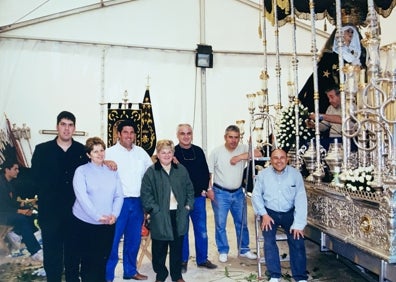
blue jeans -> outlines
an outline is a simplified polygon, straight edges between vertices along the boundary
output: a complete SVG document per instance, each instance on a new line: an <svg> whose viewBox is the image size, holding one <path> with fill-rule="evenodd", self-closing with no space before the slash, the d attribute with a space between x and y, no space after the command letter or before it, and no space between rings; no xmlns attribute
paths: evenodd
<svg viewBox="0 0 396 282"><path fill-rule="evenodd" d="M230 210L234 221L237 240L238 251L242 254L250 250L248 246L249 244L249 234L247 226L246 203L245 195L242 188L237 191L232 193L217 188L213 186L215 197L214 201L212 201L212 207L214 212L215 222L215 239L219 254L229 254L229 247L226 228L228 214Z"/></svg>
<svg viewBox="0 0 396 282"><path fill-rule="evenodd" d="M143 222L144 214L140 198L134 197L130 197L128 198L124 198L124 202L119 216L116 222L114 239L113 241L112 248L106 267L106 280L114 280L115 269L118 262L118 251L120 239L124 234L123 251L123 276L132 276L138 273L137 268L137 255L140 247L141 239L141 229Z"/></svg>
<svg viewBox="0 0 396 282"><path fill-rule="evenodd" d="M294 239L292 233L290 233L290 228L294 220L294 209L287 212L276 212L267 208L268 215L274 220L274 224L272 226L272 230L263 231L264 245L264 254L267 267L270 274L271 278L281 278L281 268L279 250L276 241L277 226L281 226L284 230L287 236L287 240L290 254L290 264L293 277L296 281L303 280L307 280L308 277L306 273L306 259L305 240L302 238L298 239Z"/></svg>
<svg viewBox="0 0 396 282"><path fill-rule="evenodd" d="M207 262L208 250L207 222L206 209L206 197L200 196L199 197L195 197L193 210L189 214L193 225L195 242L196 260L196 264L201 264ZM188 231L184 237L183 245L182 262L187 262L189 258L189 238Z"/></svg>

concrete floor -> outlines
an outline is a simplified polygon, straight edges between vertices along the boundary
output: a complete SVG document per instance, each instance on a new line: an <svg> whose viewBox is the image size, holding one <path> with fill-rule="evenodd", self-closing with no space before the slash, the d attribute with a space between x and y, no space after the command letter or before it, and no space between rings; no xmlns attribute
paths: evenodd
<svg viewBox="0 0 396 282"><path fill-rule="evenodd" d="M237 247L235 231L231 215L229 215L227 228L230 247L229 259L227 263L219 263L214 237L214 221L212 208L209 200L207 200L208 229L209 245L209 260L218 265L218 269L210 270L196 267L194 244L194 239L190 231L190 258L187 271L183 276L184 280L188 282L235 281L258 281L258 265L256 261L237 257ZM346 265L343 259L331 252L320 252L320 247L316 244L306 239L307 257L308 262L307 269L309 272L309 281L328 281L347 282L370 281L378 281L377 277L366 274L367 279L357 272ZM255 226L255 219L249 197L248 200L248 223L250 235L250 247L252 251L256 252ZM139 272L149 276L148 281L155 281L155 274L152 269L151 262L147 256L143 256L142 263ZM295 281L290 277L291 273L290 266L287 260L282 263L282 281ZM116 278L114 282L127 281L122 279L122 263L121 260L116 269ZM287 242L281 240L279 243L280 250L280 254L288 254ZM265 274L266 269L265 264L261 264L261 270L262 276L260 280L265 281L269 280ZM172 281L169 276L167 282ZM120 258L122 256L120 251Z"/></svg>
<svg viewBox="0 0 396 282"><path fill-rule="evenodd" d="M212 208L209 200L207 200L208 227L209 247L209 260L218 265L218 269L210 270L201 268L197 268L195 260L194 239L190 232L190 252L191 256L189 261L187 273L183 274L183 278L188 282L210 282L218 281L222 282L241 281L269 281L268 277L265 274L266 268L264 264L261 264L261 270L262 276L258 278L258 265L256 261L237 257L237 246L235 232L231 215L229 215L227 228L230 247L229 259L227 263L219 263L218 256L214 238L214 221ZM378 281L378 277L370 274L356 267L352 268L347 266L348 262L331 252L321 252L318 245L306 239L307 257L307 269L309 273L309 281L328 281L347 282L370 281ZM33 271L41 267L40 263L31 261L28 254L20 257L8 257L0 254L0 282L39 281L45 281L47 279L30 275ZM250 247L253 252L256 252L255 228L255 219L249 198L248 201L248 222L250 234ZM149 276L148 281L155 281L155 274L152 268L150 260L145 254L142 259L142 263L139 272ZM290 277L291 273L290 266L288 261L284 261L282 264L283 281L294 281ZM122 279L123 274L122 269L122 261L120 261L116 269L116 277L114 282L127 281ZM280 254L288 254L287 243L284 241L279 242ZM120 258L122 258L122 243L120 246ZM148 251L151 251L151 246L148 246ZM167 282L171 281L169 276Z"/></svg>

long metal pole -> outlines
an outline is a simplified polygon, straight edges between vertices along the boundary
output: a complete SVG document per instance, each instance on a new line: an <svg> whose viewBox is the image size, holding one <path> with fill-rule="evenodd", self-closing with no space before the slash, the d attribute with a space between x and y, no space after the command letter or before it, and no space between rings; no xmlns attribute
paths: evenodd
<svg viewBox="0 0 396 282"><path fill-rule="evenodd" d="M274 8L275 26L275 33L276 53L276 63L275 67L277 82L277 103L275 107L278 113L279 111L280 113L282 107L281 98L281 68L280 63L279 42L279 29L277 11L277 1L275 0L272 3Z"/></svg>
<svg viewBox="0 0 396 282"><path fill-rule="evenodd" d="M313 53L312 57L313 63L313 72L314 94L314 98L315 120L315 133L316 161L316 169L314 173L316 177L317 182L320 182L323 173L321 164L320 147L320 142L319 119L319 101L318 80L317 65L318 59L316 43L315 9L315 4L313 0L309 1L311 20L311 27L312 25L311 34L312 37L311 42L312 46L311 49Z"/></svg>
<svg viewBox="0 0 396 282"><path fill-rule="evenodd" d="M201 68L201 122L202 146L203 150L207 153L207 103L206 80L206 70L205 68ZM200 43L205 45L205 0L200 0Z"/></svg>
<svg viewBox="0 0 396 282"><path fill-rule="evenodd" d="M342 123L344 123L346 116L346 111L345 104L346 106L345 87L345 78L343 70L344 68L344 60L342 56L343 35L342 32L342 22L341 15L342 17L341 8L341 0L336 0L336 27L337 29L336 34L338 51L339 57L338 55L339 63L339 80L340 78L339 84L341 103L341 109ZM347 139L345 135L346 134L342 134L342 142L344 147L343 150L343 166L342 170L347 170L348 164L349 146L346 146L347 143Z"/></svg>
<svg viewBox="0 0 396 282"><path fill-rule="evenodd" d="M295 116L295 122L296 120L295 128L296 136L295 163L295 167L299 170L301 165L300 162L299 152L300 142L300 134L299 113L298 87L298 67L296 35L296 19L294 9L294 1L290 1L291 19L292 28L293 48L293 53L291 61L292 65L291 68L292 74L289 76L292 81L288 81L289 87L291 87L292 92L291 95L294 95L293 104L294 102Z"/></svg>

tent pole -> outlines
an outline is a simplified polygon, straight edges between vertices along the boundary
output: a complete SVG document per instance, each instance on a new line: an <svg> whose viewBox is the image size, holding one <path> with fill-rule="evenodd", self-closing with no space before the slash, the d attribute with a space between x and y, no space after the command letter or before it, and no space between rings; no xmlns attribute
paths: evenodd
<svg viewBox="0 0 396 282"><path fill-rule="evenodd" d="M207 104L206 81L206 68L200 68L201 70L201 123L202 143L202 147L205 153L207 153ZM200 42L201 44L205 44L205 0L200 0Z"/></svg>

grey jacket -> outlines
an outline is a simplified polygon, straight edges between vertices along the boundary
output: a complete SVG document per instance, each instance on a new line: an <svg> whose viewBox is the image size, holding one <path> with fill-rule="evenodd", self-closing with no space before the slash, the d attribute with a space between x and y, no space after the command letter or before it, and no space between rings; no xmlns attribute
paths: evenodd
<svg viewBox="0 0 396 282"><path fill-rule="evenodd" d="M194 189L187 170L183 165L172 163L171 169L169 175L162 167L158 160L155 164L148 168L142 180L141 193L141 199L144 210L150 214L150 222L149 226L152 238L158 240L174 240L173 235L169 208L170 204L170 193L171 189L178 203L177 213L176 217L178 236L184 236L187 232L189 222L188 220L189 210L193 209L194 199Z"/></svg>

